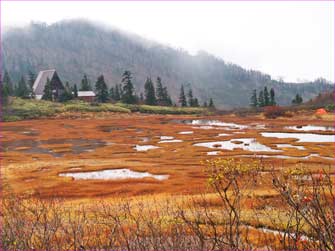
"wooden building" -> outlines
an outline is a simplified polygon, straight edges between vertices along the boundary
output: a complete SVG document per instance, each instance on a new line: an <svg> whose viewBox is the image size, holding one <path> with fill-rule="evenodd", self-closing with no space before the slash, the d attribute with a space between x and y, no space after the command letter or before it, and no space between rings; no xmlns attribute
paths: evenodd
<svg viewBox="0 0 335 251"><path fill-rule="evenodd" d="M88 102L93 102L95 98L95 93L92 91L78 91L78 99Z"/></svg>
<svg viewBox="0 0 335 251"><path fill-rule="evenodd" d="M34 93L36 99L42 99L42 97L44 93L44 89L47 82L49 78L49 80L51 84L53 100L56 101L58 100L60 96L65 90L64 86L59 77L55 69L51 69L51 70L40 71L34 83L33 88Z"/></svg>

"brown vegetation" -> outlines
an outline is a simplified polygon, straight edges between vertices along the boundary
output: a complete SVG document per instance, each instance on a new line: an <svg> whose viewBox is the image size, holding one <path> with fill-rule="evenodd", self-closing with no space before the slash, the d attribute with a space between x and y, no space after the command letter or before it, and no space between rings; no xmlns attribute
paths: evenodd
<svg viewBox="0 0 335 251"><path fill-rule="evenodd" d="M282 148L282 154L292 157L303 157L314 153L326 157L334 156L334 143L309 143L297 142L293 139L263 138L253 124L265 124L266 128L261 131L276 132L297 132L283 127L293 125L330 125L331 121L315 120L313 116L303 115L269 121L258 116L240 118L230 115L210 118L228 122L251 125L235 134L230 130L217 128L201 129L177 121L187 119L202 119L192 116L125 114L82 114L68 114L64 118L3 123L1 180L10 186L3 186L2 215L3 230L2 235L3 249L25 250L29 249L62 250L98 249L141 250L231 249L235 250L256 249L306 249L331 250L333 241L332 190L333 170L326 168L333 164L332 160L315 157L304 159L253 158L253 153L238 148L231 151L221 151L220 158L206 154L213 149L192 146L197 143L244 138L254 138L259 142L274 149L279 149L276 144L290 143L296 146L302 146L306 149ZM120 180L74 180L68 177L60 177L59 173L113 169L128 168L134 171L145 171L154 174L168 174L170 179L159 181L151 178ZM137 145L157 145L161 148L142 152L133 149ZM159 143L161 136L170 136L184 141L177 143ZM193 134L178 134L183 131L193 131ZM220 132L230 135L217 137ZM330 134L320 130L318 134ZM278 153L265 153L272 156ZM257 161L251 163L250 158Z"/></svg>

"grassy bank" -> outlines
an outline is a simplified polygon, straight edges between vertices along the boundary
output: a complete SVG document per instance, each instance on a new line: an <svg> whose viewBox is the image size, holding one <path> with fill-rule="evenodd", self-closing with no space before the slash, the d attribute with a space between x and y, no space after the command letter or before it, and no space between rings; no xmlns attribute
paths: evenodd
<svg viewBox="0 0 335 251"><path fill-rule="evenodd" d="M160 106L138 105L132 105L120 103L115 104L107 103L100 104L98 103L90 103L76 100L65 103L59 103L41 100L36 100L15 98L11 98L6 106L5 104L2 109L2 121L16 121L30 119L35 119L43 117L51 117L64 112L109 112L128 113L135 112L157 114L206 114L210 112L204 108L182 107L168 107Z"/></svg>
<svg viewBox="0 0 335 251"><path fill-rule="evenodd" d="M200 114L209 113L208 109L199 107L174 107L160 106L140 105L134 105L128 104L118 103L115 105L126 108L132 111L133 112L147 113L156 114Z"/></svg>

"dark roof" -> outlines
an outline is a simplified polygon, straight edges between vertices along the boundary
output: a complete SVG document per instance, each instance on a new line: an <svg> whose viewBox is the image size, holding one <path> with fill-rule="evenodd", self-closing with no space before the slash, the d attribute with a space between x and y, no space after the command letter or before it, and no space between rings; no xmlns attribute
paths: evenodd
<svg viewBox="0 0 335 251"><path fill-rule="evenodd" d="M40 71L35 81L33 86L33 90L36 96L37 95L43 95L44 88L48 78L51 81L53 77L56 72L55 68L50 70Z"/></svg>

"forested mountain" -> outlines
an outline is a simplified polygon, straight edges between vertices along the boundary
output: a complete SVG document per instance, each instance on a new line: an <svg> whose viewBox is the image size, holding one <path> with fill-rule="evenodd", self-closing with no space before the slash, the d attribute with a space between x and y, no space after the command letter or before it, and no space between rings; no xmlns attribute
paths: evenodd
<svg viewBox="0 0 335 251"><path fill-rule="evenodd" d="M275 90L277 103L282 104L289 104L296 93L302 94L303 99L307 100L326 90L332 90L333 86L321 79L313 82L301 84L279 82L271 79L269 75L256 71L246 70L237 65L228 63L204 52L200 52L194 56L184 51L165 46L118 30L104 27L82 20L74 20L70 21L64 21L50 25L35 23L23 28L17 28L6 31L2 38L3 70L6 69L16 82L22 74L26 75L30 71L37 73L41 70L55 68L64 82L68 81L72 84L79 84L84 74L88 75L93 84L99 75L103 74L109 87L121 82L122 73L126 70L131 70L137 93L143 92L143 87L148 75L153 79L160 76L164 85L168 87L173 99L177 100L181 84L187 89L191 85L194 94L202 102L212 97L218 107L232 107L249 105L249 98L253 89L259 90L266 86Z"/></svg>

